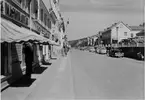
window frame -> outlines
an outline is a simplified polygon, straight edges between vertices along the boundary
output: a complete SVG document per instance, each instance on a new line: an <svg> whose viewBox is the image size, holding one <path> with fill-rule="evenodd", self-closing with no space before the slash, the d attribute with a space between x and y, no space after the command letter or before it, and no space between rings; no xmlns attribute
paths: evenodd
<svg viewBox="0 0 145 100"><path fill-rule="evenodd" d="M131 33L131 37L134 37L134 35L135 34Z"/></svg>
<svg viewBox="0 0 145 100"><path fill-rule="evenodd" d="M44 18L43 13L44 13L43 9L40 9L41 19L42 23L43 21L43 16Z"/></svg>
<svg viewBox="0 0 145 100"><path fill-rule="evenodd" d="M47 26L47 15L48 14L44 13L44 25Z"/></svg>
<svg viewBox="0 0 145 100"><path fill-rule="evenodd" d="M124 36L127 36L127 32L124 32Z"/></svg>

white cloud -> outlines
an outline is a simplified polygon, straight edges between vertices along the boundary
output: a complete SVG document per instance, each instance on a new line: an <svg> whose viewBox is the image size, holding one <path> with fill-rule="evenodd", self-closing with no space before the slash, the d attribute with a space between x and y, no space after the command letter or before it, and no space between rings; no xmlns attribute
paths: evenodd
<svg viewBox="0 0 145 100"><path fill-rule="evenodd" d="M142 3L140 2L143 2L143 0L89 0L92 4L100 6L138 6Z"/></svg>

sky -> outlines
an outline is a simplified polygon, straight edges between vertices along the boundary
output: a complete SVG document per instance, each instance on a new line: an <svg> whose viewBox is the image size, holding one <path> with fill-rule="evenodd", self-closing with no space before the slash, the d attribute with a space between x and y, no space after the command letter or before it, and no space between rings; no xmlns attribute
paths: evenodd
<svg viewBox="0 0 145 100"><path fill-rule="evenodd" d="M143 6L145 3L142 1L144 0L59 0L60 2L60 10L65 20L65 21L69 19L69 26L68 24L66 33L68 37L69 40L73 40L89 36L93 35L98 33L98 31L101 31L108 27L117 22L122 21L126 24L130 25L131 26L138 25L142 23L143 23ZM47 0L43 0L45 1Z"/></svg>

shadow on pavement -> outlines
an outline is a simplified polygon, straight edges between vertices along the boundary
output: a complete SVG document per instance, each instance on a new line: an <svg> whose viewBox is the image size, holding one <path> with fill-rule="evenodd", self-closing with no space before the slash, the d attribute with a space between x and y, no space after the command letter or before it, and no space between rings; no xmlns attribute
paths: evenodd
<svg viewBox="0 0 145 100"><path fill-rule="evenodd" d="M49 67L45 67L39 66L41 67L36 67L33 72L32 74L42 74L44 71L45 70Z"/></svg>
<svg viewBox="0 0 145 100"><path fill-rule="evenodd" d="M51 58L51 60L56 60L58 58Z"/></svg>
<svg viewBox="0 0 145 100"><path fill-rule="evenodd" d="M30 87L32 84L36 79L30 79L26 76L24 74L24 76L15 82L10 85L10 87Z"/></svg>
<svg viewBox="0 0 145 100"><path fill-rule="evenodd" d="M134 60L142 62L143 61L145 60L141 59L143 60L132 57L123 57L125 58Z"/></svg>
<svg viewBox="0 0 145 100"><path fill-rule="evenodd" d="M53 63L47 62L43 62L43 65L51 65Z"/></svg>
<svg viewBox="0 0 145 100"><path fill-rule="evenodd" d="M23 76L18 80L11 84L9 87L30 87L36 79L32 78L27 78L29 77L25 75ZM45 67L39 66L40 67L36 67L32 73L33 74L41 74L49 67Z"/></svg>

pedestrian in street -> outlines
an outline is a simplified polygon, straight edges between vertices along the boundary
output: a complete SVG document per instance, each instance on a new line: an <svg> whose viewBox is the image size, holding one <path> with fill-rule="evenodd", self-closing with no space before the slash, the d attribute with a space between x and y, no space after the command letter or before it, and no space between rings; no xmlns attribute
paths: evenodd
<svg viewBox="0 0 145 100"><path fill-rule="evenodd" d="M24 52L25 56L26 70L26 76L30 79L31 78L32 70L33 56L33 46L31 42L28 42L24 43Z"/></svg>

